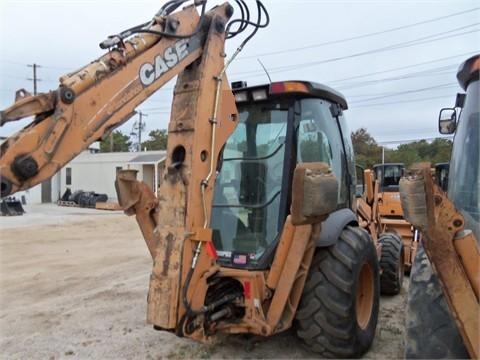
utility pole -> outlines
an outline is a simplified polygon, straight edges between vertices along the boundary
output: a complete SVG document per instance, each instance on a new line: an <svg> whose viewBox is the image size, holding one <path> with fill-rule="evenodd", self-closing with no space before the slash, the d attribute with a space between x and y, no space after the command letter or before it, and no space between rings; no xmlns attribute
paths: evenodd
<svg viewBox="0 0 480 360"><path fill-rule="evenodd" d="M52 202L52 184L51 179L47 179L41 183L41 202L44 203L48 203ZM35 63L32 64L28 64L27 66L33 68L33 78L27 78L27 80L33 81L33 95L37 95L37 82L42 80L37 78L37 70L40 66Z"/></svg>
<svg viewBox="0 0 480 360"><path fill-rule="evenodd" d="M148 115L140 111L138 111L139 116L139 120L134 122L133 128L131 134L131 136L137 137L138 140L137 149L136 149L139 153L141 150L141 136L145 126L145 122L143 121L143 117L147 117Z"/></svg>
<svg viewBox="0 0 480 360"><path fill-rule="evenodd" d="M37 95L37 82L42 80L37 78L37 68L40 68L40 66L35 63L32 64L29 64L26 66L34 68L33 69L33 78L27 78L27 80L33 81L33 95Z"/></svg>
<svg viewBox="0 0 480 360"><path fill-rule="evenodd" d="M109 135L109 146L110 152L113 152L114 145L113 136L113 130Z"/></svg>
<svg viewBox="0 0 480 360"><path fill-rule="evenodd" d="M145 117L149 116L143 113L143 112L139 111L139 128L138 132L139 144L139 151L141 151L141 136L142 132L144 129L145 124L142 120L142 119L145 115Z"/></svg>

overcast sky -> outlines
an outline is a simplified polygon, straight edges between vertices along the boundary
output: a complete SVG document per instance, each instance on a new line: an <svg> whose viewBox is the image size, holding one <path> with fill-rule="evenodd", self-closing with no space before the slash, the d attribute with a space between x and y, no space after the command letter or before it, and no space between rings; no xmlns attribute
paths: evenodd
<svg viewBox="0 0 480 360"><path fill-rule="evenodd" d="M245 80L251 85L269 82L258 60L265 65L273 81L297 79L314 81L328 85L343 93L350 105L346 114L352 131L364 126L379 143L438 137L437 120L439 108L453 106L456 93L460 91L455 76L459 64L468 57L480 51L480 4L476 1L447 0L427 1L371 1L263 0L272 20L266 29L260 29L228 71L230 81ZM87 64L103 54L97 44L108 36L149 20L165 1L136 1L40 0L36 1L2 0L0 4L0 108L4 109L13 103L15 90L22 88L33 91L31 64L38 63L39 93L56 89L61 75ZM137 109L147 114L145 139L149 130L168 127L172 84L168 84ZM0 127L0 136L8 135L24 126L24 121ZM241 41L241 36L227 41L227 54L231 55ZM136 118L132 118L121 130L128 134ZM246 0L255 16L255 1ZM208 0L209 8L222 1Z"/></svg>

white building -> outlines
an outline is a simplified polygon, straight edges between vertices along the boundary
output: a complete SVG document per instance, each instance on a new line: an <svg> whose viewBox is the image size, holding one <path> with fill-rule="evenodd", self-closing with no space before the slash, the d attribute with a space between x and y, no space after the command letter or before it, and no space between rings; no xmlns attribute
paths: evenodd
<svg viewBox="0 0 480 360"><path fill-rule="evenodd" d="M138 170L137 176L137 180L143 181L149 185L155 194L163 176L164 166L166 151L125 152L105 153L93 153L89 151L84 151L67 164L47 182L40 184L26 191L19 192L14 195L18 198L25 197L26 203L55 202L60 199L68 187L72 193L78 190L91 191L102 194L107 194L109 201L117 201L117 196L114 184L116 177L117 171L121 169L129 169Z"/></svg>
<svg viewBox="0 0 480 360"><path fill-rule="evenodd" d="M138 170L137 176L137 180L146 182L155 194L162 177L166 151L149 151L133 153L129 152L107 153L94 153L84 152L80 154L73 160L61 169L58 192L53 197L55 201L59 199L68 187L73 193L78 190L91 191L102 194L107 194L110 201L117 201L117 196L114 184L118 170L129 169Z"/></svg>

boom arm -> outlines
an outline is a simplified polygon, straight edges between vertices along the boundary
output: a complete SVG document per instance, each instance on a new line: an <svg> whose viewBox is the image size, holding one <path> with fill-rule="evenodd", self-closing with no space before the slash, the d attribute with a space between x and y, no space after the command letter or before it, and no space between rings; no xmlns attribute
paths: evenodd
<svg viewBox="0 0 480 360"><path fill-rule="evenodd" d="M104 136L131 116L137 106L173 76L178 74L168 131L167 157L165 163L166 172L156 197L146 185L136 181L134 173L126 171L118 173L116 186L119 201L127 215L135 214L153 260L148 296L147 321L156 327L198 339L206 339L217 330L233 332L250 332L266 335L289 327L299 298L297 290L293 296L289 289L305 281L308 267L314 252L312 226L308 223L294 227L285 236L285 245L294 242L298 245L292 256L280 257L275 268L289 275L276 282L280 275L273 275L269 283L282 289L272 299L272 310L266 317L260 301L271 297L271 289L266 290L266 272L224 268L217 264L213 237L214 231L210 226L213 193L218 163L223 147L237 125L238 115L234 97L227 80L224 48L225 38L233 37L250 25L256 28L240 45L234 57L258 29L268 25L269 17L262 3L257 0L258 16L257 23L248 20L249 11L242 11L242 19L227 23L234 9L227 3L199 17L193 6L168 17L156 17L148 29L162 29L163 35L158 41L158 34L139 36L123 43L122 35L107 40L103 45L115 46L114 50L76 73L63 77L58 91L34 97L21 95L16 105L2 113L2 124L29 114L37 114L34 122L3 144L0 161L2 196L32 186L51 176L90 143ZM209 294L218 292L211 282L217 279L223 285L235 284L228 295L221 290L217 299ZM242 283L253 291L246 300ZM294 183L304 184L305 169ZM184 0L171 0L166 6L174 6ZM229 32L231 23L239 25L236 31ZM323 211L314 221L321 222L325 217ZM297 212L303 214L303 205L300 199ZM262 24L262 11L267 18ZM328 208L336 207L336 200ZM283 266L283 260L288 261L288 266Z"/></svg>
<svg viewBox="0 0 480 360"><path fill-rule="evenodd" d="M34 115L34 121L8 139L0 146L0 197L5 197L17 191L27 189L51 177L78 154L92 143L103 138L135 114L135 108L171 79L202 56L211 24L220 33L224 32L226 22L234 10L228 3L199 16L193 5L173 14L167 14L175 9L167 8L171 1L158 13L150 23L131 29L141 33L127 40L122 39L132 31L105 40L100 47L112 47L108 53L78 71L61 77L58 89L49 93L32 96L24 91L17 92L16 104L0 113L0 125L26 117Z"/></svg>

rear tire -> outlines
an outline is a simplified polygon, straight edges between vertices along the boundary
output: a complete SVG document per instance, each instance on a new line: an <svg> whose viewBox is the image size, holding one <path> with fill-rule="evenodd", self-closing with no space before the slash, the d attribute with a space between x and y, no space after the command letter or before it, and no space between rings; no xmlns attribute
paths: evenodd
<svg viewBox="0 0 480 360"><path fill-rule="evenodd" d="M368 233L363 229L349 226L343 230L335 245L327 248L318 249L315 253L296 316L296 327L298 336L310 350L319 353L323 357L340 358L350 358L360 356L370 348L374 337L378 317L379 305L379 269L375 246Z"/></svg>
<svg viewBox="0 0 480 360"><path fill-rule="evenodd" d="M424 250L423 245L419 244L411 272L407 306L405 359L450 359L469 358L469 356L455 322L448 307L439 283L437 276L433 273L431 265Z"/></svg>
<svg viewBox="0 0 480 360"><path fill-rule="evenodd" d="M380 277L380 294L393 295L399 294L403 286L404 272L404 248L402 238L393 233L384 233L380 235L379 241L382 246L380 262L380 267L382 270Z"/></svg>

